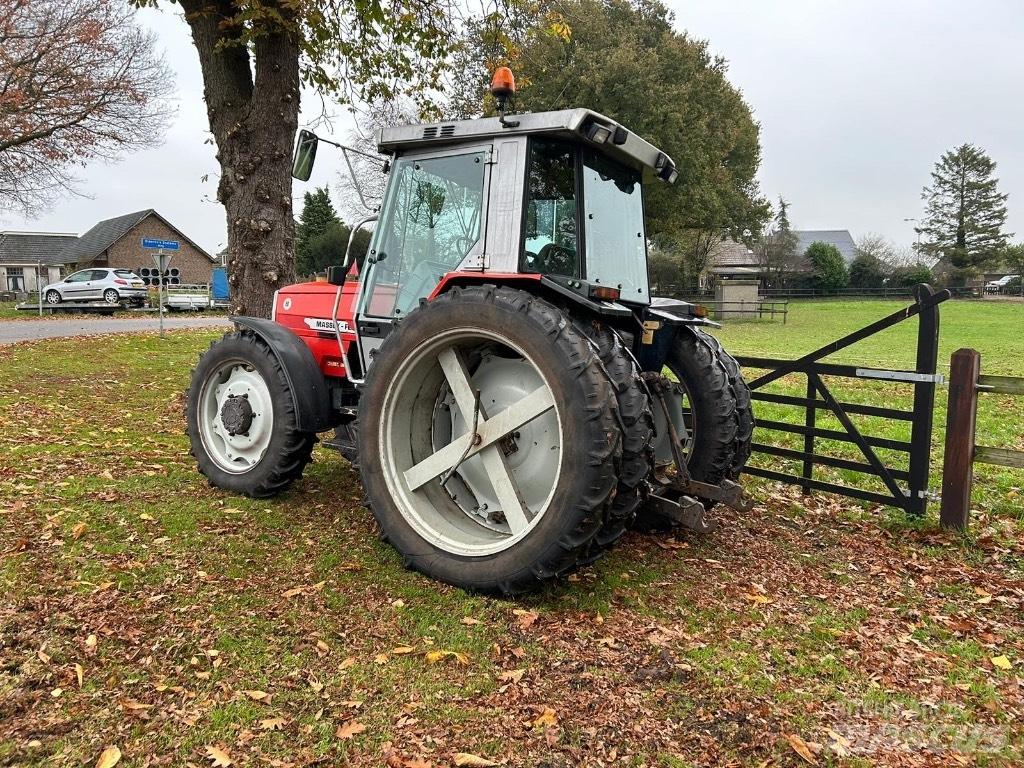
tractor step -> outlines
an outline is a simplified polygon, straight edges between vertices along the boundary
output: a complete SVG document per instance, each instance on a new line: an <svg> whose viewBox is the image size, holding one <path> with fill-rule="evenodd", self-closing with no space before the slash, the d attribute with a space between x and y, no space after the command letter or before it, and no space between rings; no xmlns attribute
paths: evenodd
<svg viewBox="0 0 1024 768"><path fill-rule="evenodd" d="M705 508L702 502L690 496L683 495L676 501L652 492L647 498L647 503L651 505L661 514L677 523L685 529L700 533L710 533L718 527L718 522L708 518Z"/></svg>
<svg viewBox="0 0 1024 768"><path fill-rule="evenodd" d="M358 453L356 428L353 421L349 423L341 425L336 428L334 436L323 441L322 445L327 448L338 451L343 457L358 468Z"/></svg>

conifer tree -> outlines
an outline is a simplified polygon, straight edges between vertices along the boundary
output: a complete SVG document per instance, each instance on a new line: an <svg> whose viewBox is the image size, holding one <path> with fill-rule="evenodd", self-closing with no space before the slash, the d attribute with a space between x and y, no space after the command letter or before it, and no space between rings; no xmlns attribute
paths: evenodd
<svg viewBox="0 0 1024 768"><path fill-rule="evenodd" d="M924 236L922 251L934 257L947 259L953 270L954 279L962 280L977 273L981 267L997 258L1006 244L1008 235L1003 232L1007 214L1007 194L998 192L998 180L994 175L996 164L982 149L969 144L964 144L943 154L932 171L932 185L923 189L922 197L926 202L926 217L919 231Z"/></svg>

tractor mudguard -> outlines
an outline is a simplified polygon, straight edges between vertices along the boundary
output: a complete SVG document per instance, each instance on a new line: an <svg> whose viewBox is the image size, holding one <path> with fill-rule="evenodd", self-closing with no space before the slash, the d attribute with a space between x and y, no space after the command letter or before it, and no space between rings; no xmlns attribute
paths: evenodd
<svg viewBox="0 0 1024 768"><path fill-rule="evenodd" d="M320 432L335 426L339 421L331 405L329 387L308 346L289 329L271 320L244 316L232 316L230 320L238 326L251 331L261 338L270 348L280 364L295 404L297 428L304 432Z"/></svg>
<svg viewBox="0 0 1024 768"><path fill-rule="evenodd" d="M642 371L660 372L664 365L670 349L678 335L688 333L693 334L698 326L720 327L719 324L693 314L694 305L685 301L654 297L651 304L641 312L644 331L638 353L636 357Z"/></svg>

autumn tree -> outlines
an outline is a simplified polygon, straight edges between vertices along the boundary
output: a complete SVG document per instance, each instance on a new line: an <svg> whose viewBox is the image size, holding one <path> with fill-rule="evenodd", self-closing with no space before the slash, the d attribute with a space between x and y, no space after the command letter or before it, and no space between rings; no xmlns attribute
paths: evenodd
<svg viewBox="0 0 1024 768"><path fill-rule="evenodd" d="M202 73L208 116L221 171L217 194L227 213L228 259L233 312L269 317L274 291L294 280L295 229L292 207L291 160L303 87L342 102L383 100L406 92L422 107L439 83L439 75L454 38L453 20L459 17L453 0L395 0L386 4L373 0L357 3L340 0L177 0L191 31ZM158 5L160 0L132 0L138 4Z"/></svg>
<svg viewBox="0 0 1024 768"><path fill-rule="evenodd" d="M130 151L159 144L167 102L172 86L171 73L155 49L154 38L135 24L134 11L121 0L0 0L0 204L30 213L75 185L74 169L94 160L113 160Z"/></svg>
<svg viewBox="0 0 1024 768"><path fill-rule="evenodd" d="M744 230L759 231L769 213L755 178L760 160L759 128L741 94L728 80L727 61L710 53L708 43L674 29L674 16L660 0L541 0L535 3L512 4L501 13L477 19L456 59L456 78L447 109L455 116L468 117L494 109L486 91L491 71L499 64L510 64L517 75L516 110L533 112L586 106L607 115L670 154L680 175L675 185L651 184L644 192L649 236L663 236L678 246L689 274L701 274L714 246L725 232L738 237Z"/></svg>
<svg viewBox="0 0 1024 768"><path fill-rule="evenodd" d="M994 175L996 165L984 151L970 144L964 144L943 154L932 171L932 184L923 189L922 196L926 203L925 219L919 230L925 239L921 249L930 256L947 258L954 271L954 278L961 280L974 274L982 267L997 257L1006 243L1007 235L1003 230L1007 214L1007 195L998 191L998 180Z"/></svg>

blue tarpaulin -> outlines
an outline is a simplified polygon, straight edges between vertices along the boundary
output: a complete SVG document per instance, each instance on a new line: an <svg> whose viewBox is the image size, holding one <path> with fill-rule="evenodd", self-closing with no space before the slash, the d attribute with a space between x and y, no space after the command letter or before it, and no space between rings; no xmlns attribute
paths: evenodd
<svg viewBox="0 0 1024 768"><path fill-rule="evenodd" d="M214 300L229 300L229 291L226 270L225 268L215 268L212 272L212 295Z"/></svg>

